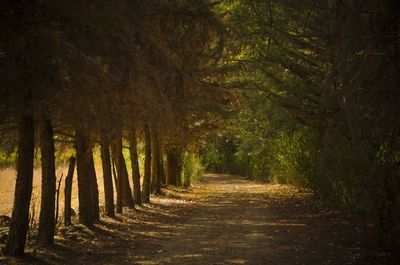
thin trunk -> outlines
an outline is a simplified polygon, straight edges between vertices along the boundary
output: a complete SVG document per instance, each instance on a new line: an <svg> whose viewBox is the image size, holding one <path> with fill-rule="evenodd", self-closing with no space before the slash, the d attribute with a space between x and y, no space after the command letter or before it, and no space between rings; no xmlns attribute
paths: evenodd
<svg viewBox="0 0 400 265"><path fill-rule="evenodd" d="M115 153L113 151L112 160L112 168L113 172L114 180L116 187L117 198L116 199L116 212L120 214L122 213L122 183L117 176L116 169ZM113 150L113 147L112 148Z"/></svg>
<svg viewBox="0 0 400 265"><path fill-rule="evenodd" d="M160 194L161 192L161 181L159 169L160 160L159 162L160 156L158 133L157 132L154 128L151 132L151 136L152 140L151 142L152 146L152 152L151 173L152 177L151 182L151 192L155 194Z"/></svg>
<svg viewBox="0 0 400 265"><path fill-rule="evenodd" d="M4 251L5 255L13 256L22 255L24 252L29 220L29 209L32 191L33 170L34 150L34 122L32 116L24 115L19 121L18 149L17 168L17 174L14 198L14 202L8 237Z"/></svg>
<svg viewBox="0 0 400 265"><path fill-rule="evenodd" d="M90 175L90 199L92 210L91 212L93 220L98 221L100 220L99 205L99 194L98 189L97 178L94 163L92 150L90 150L89 163L89 168L88 168L90 172L89 177Z"/></svg>
<svg viewBox="0 0 400 265"><path fill-rule="evenodd" d="M65 180L64 199L64 225L66 226L70 226L71 224L71 202L72 186L74 171L75 170L76 158L72 156L71 156L69 160L69 166L67 175Z"/></svg>
<svg viewBox="0 0 400 265"><path fill-rule="evenodd" d="M58 181L58 185L56 191L56 202L55 219L55 225L57 225L59 216L59 198L61 186L62 178L63 180L63 175L61 175L60 179Z"/></svg>
<svg viewBox="0 0 400 265"><path fill-rule="evenodd" d="M150 130L148 125L146 125L145 128L145 163L143 185L142 196L142 200L145 204L150 202L150 191L151 171L151 139Z"/></svg>
<svg viewBox="0 0 400 265"><path fill-rule="evenodd" d="M181 173L182 167L181 162L182 164L181 155L181 154L177 149L167 150L167 185L180 186L181 184Z"/></svg>
<svg viewBox="0 0 400 265"><path fill-rule="evenodd" d="M183 170L184 179L183 183L183 187L185 188L189 188L191 184L190 179L191 181L190 176L191 178L190 174L188 174L187 170ZM189 156L188 159L190 159L192 155L192 154L189 153L188 156Z"/></svg>
<svg viewBox="0 0 400 265"><path fill-rule="evenodd" d="M164 166L164 162L163 155L160 148L160 155L158 170L160 174L160 178L161 182L162 185L166 185L166 176Z"/></svg>
<svg viewBox="0 0 400 265"><path fill-rule="evenodd" d="M130 145L130 154L132 170L133 191L133 195L135 203L137 204L141 204L141 194L140 179L140 175L138 159L137 147L136 132L135 128L133 127L132 126L129 137Z"/></svg>
<svg viewBox="0 0 400 265"><path fill-rule="evenodd" d="M87 226L92 226L94 221L93 216L92 199L91 180L92 176L91 167L92 156L91 145L90 147L88 136L84 134L81 130L77 129L75 136L75 143L77 162L78 188L79 210L79 221L83 224Z"/></svg>
<svg viewBox="0 0 400 265"><path fill-rule="evenodd" d="M53 130L50 120L46 119L42 121L40 140L42 174L41 197L40 215L37 242L43 244L52 244L54 240L55 220L55 201L56 185L55 164Z"/></svg>
<svg viewBox="0 0 400 265"><path fill-rule="evenodd" d="M122 195L123 205L128 207L130 208L134 208L134 203L132 195L132 193L129 182L128 173L126 166L125 158L124 158L122 150L122 137L118 137L115 141L113 145L113 155L116 159L116 166L118 178L118 181L120 181L122 186Z"/></svg>
<svg viewBox="0 0 400 265"><path fill-rule="evenodd" d="M175 157L173 155L172 150L167 150L166 157L166 185L168 186L172 185L176 185L176 180L174 170L174 159Z"/></svg>
<svg viewBox="0 0 400 265"><path fill-rule="evenodd" d="M177 155L176 175L176 179L177 185L178 187L182 186L182 155L179 151L176 155Z"/></svg>
<svg viewBox="0 0 400 265"><path fill-rule="evenodd" d="M107 138L104 134L101 134L101 152L102 166L104 185L104 193L105 207L106 215L110 217L115 217L114 206L114 201L113 186L111 168L110 153L109 146L109 142Z"/></svg>

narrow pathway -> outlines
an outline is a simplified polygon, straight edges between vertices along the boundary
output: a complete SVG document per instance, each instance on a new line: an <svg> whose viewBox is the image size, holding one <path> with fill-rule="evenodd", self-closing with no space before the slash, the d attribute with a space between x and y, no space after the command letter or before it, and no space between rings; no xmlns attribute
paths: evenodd
<svg viewBox="0 0 400 265"><path fill-rule="evenodd" d="M382 264L383 260L378 253L370 239L358 229L350 226L347 222L331 213L321 213L314 210L307 195L298 193L285 186L275 185L258 184L241 178L228 175L214 175L210 174L205 177L200 187L194 192L198 194L199 204L193 211L189 212L187 218L178 223L172 237L160 246L159 252L136 262L140 264L277 264L281 265L296 264L341 264Z"/></svg>
<svg viewBox="0 0 400 265"><path fill-rule="evenodd" d="M82 264L89 265L112 264L227 264L310 265L353 264L366 265L397 264L389 261L389 256L379 249L375 239L353 225L349 224L339 213L322 211L314 207L309 195L301 193L287 186L256 183L240 177L228 175L207 174L199 185L188 192L184 190L165 190L168 196L152 197L153 203L131 210L116 219L105 219L92 230L76 224L73 228L61 228L55 246L50 248L37 247L33 243L26 258L18 259L0 259L0 263L11 264Z"/></svg>

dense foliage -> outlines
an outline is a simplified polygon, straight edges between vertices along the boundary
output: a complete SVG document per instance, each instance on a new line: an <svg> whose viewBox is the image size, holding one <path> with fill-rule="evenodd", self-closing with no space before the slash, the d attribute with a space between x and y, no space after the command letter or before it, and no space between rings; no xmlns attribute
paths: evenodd
<svg viewBox="0 0 400 265"><path fill-rule="evenodd" d="M310 188L320 199L347 210L361 214L371 223L380 229L390 242L400 242L400 164L399 113L400 23L399 17L400 3L394 0L378 1L374 0L362 1L351 0L297 1L290 0L276 1L233 1L224 1L221 7L232 38L225 64L235 71L227 76L227 84L236 90L242 103L230 120L230 128L220 131L213 145L204 149L204 158L209 164L211 170L234 172L258 179L288 183Z"/></svg>

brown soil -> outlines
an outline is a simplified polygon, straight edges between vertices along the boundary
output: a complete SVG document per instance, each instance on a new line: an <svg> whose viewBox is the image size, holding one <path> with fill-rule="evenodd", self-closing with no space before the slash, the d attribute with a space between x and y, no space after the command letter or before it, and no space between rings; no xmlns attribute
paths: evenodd
<svg viewBox="0 0 400 265"><path fill-rule="evenodd" d="M90 229L79 225L69 228L60 229L54 246L47 248L30 245L26 256L22 258L0 258L0 263L11 264L173 264L277 264L281 265L302 264L358 264L362 265L383 264L396 264L388 254L381 250L374 236L350 223L337 212L323 211L315 207L309 195L287 186L255 183L236 176L207 174L198 185L189 191L178 189L163 190L166 195L152 198L152 204L138 207L134 210L128 210L116 219L103 218L101 223Z"/></svg>

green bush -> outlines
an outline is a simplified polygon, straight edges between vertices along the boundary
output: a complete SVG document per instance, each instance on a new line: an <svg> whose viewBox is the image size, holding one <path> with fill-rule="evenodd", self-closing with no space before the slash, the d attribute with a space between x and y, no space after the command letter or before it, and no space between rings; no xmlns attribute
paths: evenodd
<svg viewBox="0 0 400 265"><path fill-rule="evenodd" d="M15 166L16 154L15 152L11 153L12 154L7 154L7 153L0 150L0 168L4 168L13 167Z"/></svg>

